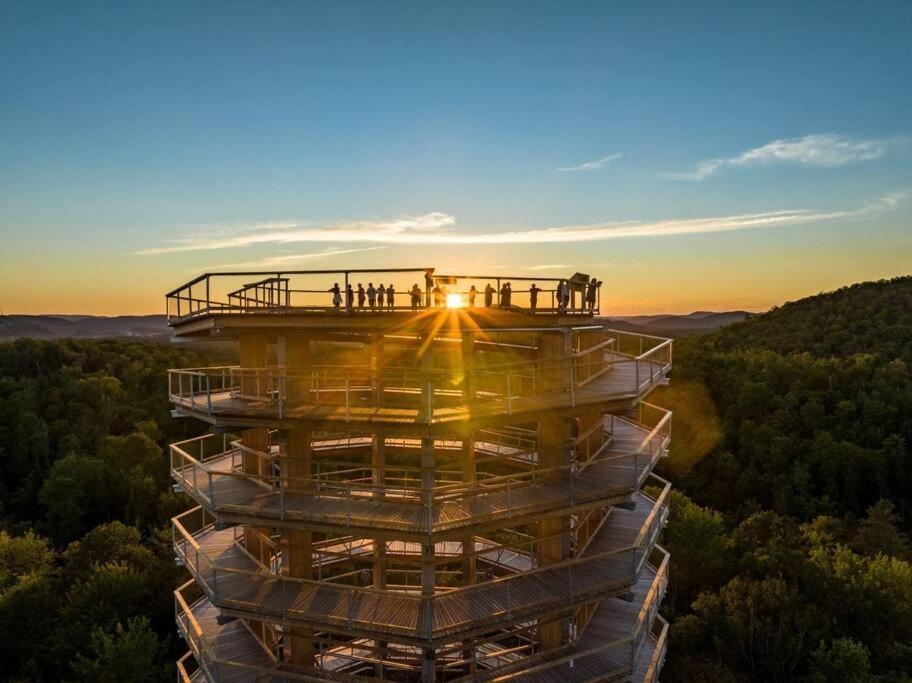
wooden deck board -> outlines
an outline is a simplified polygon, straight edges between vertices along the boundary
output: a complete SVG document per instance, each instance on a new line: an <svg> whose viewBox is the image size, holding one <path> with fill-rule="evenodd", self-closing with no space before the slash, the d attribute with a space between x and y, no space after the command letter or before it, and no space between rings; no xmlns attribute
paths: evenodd
<svg viewBox="0 0 912 683"><path fill-rule="evenodd" d="M205 461L208 473L199 465L189 465L171 472L173 476L197 502L216 514L237 514L275 522L290 520L307 523L319 523L357 529L418 533L438 533L453 530L471 531L472 527L495 521L505 521L526 515L547 514L570 510L634 493L655 462L644 453L635 459L616 458L634 450L649 432L627 421L616 420L614 437L603 458L588 465L577 473L520 485L509 491L502 489L487 493L481 487L478 494L465 498L440 501L431 508L414 502L366 496L341 497L322 493L280 495L258 481L231 473L231 454Z"/></svg>
<svg viewBox="0 0 912 683"><path fill-rule="evenodd" d="M612 533L633 543L652 508L652 501L641 494L641 502L634 511L614 510L608 517L583 555L594 561L512 576L506 580L480 583L459 591L438 594L433 600L433 613L429 615L419 597L382 591L360 590L339 584L282 580L259 566L233 542L233 530L208 528L193 537L200 547L200 563L185 541L178 549L197 581L219 607L269 619L298 621L320 628L336 629L368 635L391 636L420 641L430 637L440 642L457 640L476 627L512 623L626 590L637 580L633 557L625 553L615 557L599 558L599 535Z"/></svg>
<svg viewBox="0 0 912 683"><path fill-rule="evenodd" d="M504 397L489 398L468 404L436 407L430 422L437 424L477 421L496 416L538 414L559 409L587 406L596 406L624 399L634 400L645 396L662 378L649 379L665 366L648 361L640 361L638 375L636 363L617 355L614 367L597 378L574 391L552 392L514 397L509 401ZM227 391L204 393L191 397L171 397L175 406L199 417L210 416L219 419L270 420L333 422L349 422L370 424L411 424L427 422L426 417L415 407L382 407L367 405L371 389L366 387L363 391L353 391L350 406L311 402L295 404L283 404L280 418L278 402L240 398Z"/></svg>

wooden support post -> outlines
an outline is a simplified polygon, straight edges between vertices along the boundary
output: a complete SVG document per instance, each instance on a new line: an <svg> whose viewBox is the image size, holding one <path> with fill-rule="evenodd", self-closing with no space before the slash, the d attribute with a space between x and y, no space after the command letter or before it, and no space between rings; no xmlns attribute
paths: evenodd
<svg viewBox="0 0 912 683"><path fill-rule="evenodd" d="M475 332L464 331L462 337L463 401L469 405L474 402L476 391L475 356Z"/></svg>
<svg viewBox="0 0 912 683"><path fill-rule="evenodd" d="M382 377L384 346L384 338L383 334L377 334L372 337L370 351L372 384L373 394L375 398L375 405L379 407L383 406L383 386Z"/></svg>
<svg viewBox="0 0 912 683"><path fill-rule="evenodd" d="M432 352L433 340L431 336L425 335L418 340L419 349L424 344L428 345L419 359L420 403L417 413L417 418L419 422L425 422L429 423L433 421L434 383L434 377L430 371L433 366L432 360L433 356Z"/></svg>
<svg viewBox="0 0 912 683"><path fill-rule="evenodd" d="M469 535L462 538L462 563L463 585L470 585L475 583L477 579L476 573L475 536ZM462 475L464 483L474 485L476 480L474 432L469 432L463 437L462 450ZM476 671L474 652L474 647L470 638L464 642L463 658L468 661L467 673L474 675Z"/></svg>
<svg viewBox="0 0 912 683"><path fill-rule="evenodd" d="M421 443L420 465L421 473L421 491L430 512L435 480L436 457L434 439L430 437L423 437ZM436 592L435 547L430 535L421 543L421 596L427 598L432 597ZM436 666L434 650L429 645L425 647L422 659L422 674L421 679L423 683L433 683L435 679L435 670ZM427 602L428 609L427 613L429 626L433 624L433 610L432 603Z"/></svg>
<svg viewBox="0 0 912 683"><path fill-rule="evenodd" d="M263 559L264 551L261 534L269 535L269 529L250 526L244 526L243 531L244 546L255 557ZM246 429L241 432L241 443L247 447L265 454L268 449L268 431L264 428ZM242 454L241 468L244 473L257 477L261 476L265 467L263 459L252 453L245 451ZM267 632L262 622L254 620L247 620L252 632L262 637ZM271 648L271 642L263 644ZM265 353L265 343L263 349Z"/></svg>
<svg viewBox="0 0 912 683"><path fill-rule="evenodd" d="M386 589L386 539L380 536L376 536L372 539L373 543L373 587L379 590ZM375 485L381 486L385 484L386 451L385 446L385 438L382 433L374 434L372 446L372 480ZM382 679L384 675L384 662L388 656L387 641L377 641L377 656L378 662L375 668L375 676ZM381 489L374 494L379 498L384 497L384 493Z"/></svg>
<svg viewBox="0 0 912 683"><path fill-rule="evenodd" d="M569 389L571 380L570 363L569 355L571 348L569 330L558 329L554 331L543 332L538 335L538 351L537 356L541 366L540 373L541 380L538 384L539 391L546 394L558 392Z"/></svg>
<svg viewBox="0 0 912 683"><path fill-rule="evenodd" d="M559 562L570 557L571 553L570 540L570 518L566 516L554 516L542 520L539 524L539 536L546 537L538 542L538 566L545 566ZM544 469L562 466L569 463L568 430L569 425L565 417L539 420L539 465ZM542 650L559 647L563 642L565 630L563 619L556 619L551 621L541 622L539 628L539 634Z"/></svg>
<svg viewBox="0 0 912 683"><path fill-rule="evenodd" d="M304 493L310 490L311 466L312 454L311 450L312 434L306 430L287 430L286 451L282 460L282 471L288 494ZM292 528L286 531L287 557L287 576L296 578L313 579L313 551L312 534L309 530ZM303 666L312 666L314 659L313 630L309 628L295 627L290 630L289 642L290 646L289 661L293 664Z"/></svg>
<svg viewBox="0 0 912 683"><path fill-rule="evenodd" d="M310 335L296 335L285 336L285 345L286 389L287 403L292 405L310 402L310 375L309 371L311 366L310 351Z"/></svg>
<svg viewBox="0 0 912 683"><path fill-rule="evenodd" d="M257 372L261 372L267 363L266 342L266 336L259 334L244 334L239 336L239 362L241 370L241 394L248 397L257 396L260 392L265 391L265 382L262 377L258 382Z"/></svg>

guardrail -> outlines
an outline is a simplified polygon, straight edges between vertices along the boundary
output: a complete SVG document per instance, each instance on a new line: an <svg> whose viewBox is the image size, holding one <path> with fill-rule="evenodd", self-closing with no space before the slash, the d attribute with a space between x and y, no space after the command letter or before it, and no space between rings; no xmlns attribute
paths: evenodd
<svg viewBox="0 0 912 683"><path fill-rule="evenodd" d="M542 401L557 396L574 408L579 400L590 400L585 387L607 375L606 384L591 396L638 397L662 381L672 366L672 341L602 329L603 337L593 345L561 357L492 364L481 367L444 369L391 366L379 368L317 364L303 370L291 370L278 366L255 368L223 366L169 370L169 399L177 406L212 416L216 413L253 411L256 415L281 419L292 409L304 405L341 407L344 420L351 421L354 409L379 408L390 402L398 409L413 410L415 422L434 422L437 410L463 405L470 410L496 406L510 416L516 411L540 405ZM657 342L635 357L621 350L645 341Z"/></svg>
<svg viewBox="0 0 912 683"><path fill-rule="evenodd" d="M587 301L587 284L576 285L567 307L556 299L556 289L561 278L510 277L502 275L436 275L433 268L407 269L377 269L204 273L166 294L166 308L169 324L173 325L211 314L322 312L349 314L414 311L446 306L448 295L459 295L458 307L478 307L492 306L536 314L589 315L599 312L600 284L595 284L594 301ZM371 305L367 290L373 283L384 288L384 296ZM529 283L510 291L508 303L505 283ZM395 297L391 305L386 290L392 284ZM413 304L411 293L414 287L418 290L417 304ZM451 307L458 302L450 300Z"/></svg>
<svg viewBox="0 0 912 683"><path fill-rule="evenodd" d="M287 496L306 496L339 500L339 512L351 523L369 512L354 508L359 501L380 500L423 508L424 527L429 529L441 506L449 504L467 504L477 497L503 494L503 513L507 519L519 510L512 501L521 489L561 479L569 483L568 504L575 507L579 495L586 501L593 495L593 485L588 481L603 468L622 462L632 465L612 474L612 482L621 490L636 491L666 451L670 430L671 412L665 412L651 429L626 418L606 416L594 428L605 428L616 420L626 422L643 433L643 440L630 452L607 454L613 444L606 440L599 450L592 453L574 451L588 446L587 434L580 435L571 446L572 463L556 467L531 469L504 475L480 473L474 482L448 481L441 477L430 487L420 485L420 468L397 467L388 469L382 483L375 470L363 465L345 469L320 470L321 464L316 462L317 472L311 477L288 476L282 469L283 455L281 451L265 453L233 441L230 448L216 453L205 445L218 442L215 435L204 435L173 444L170 448L172 477L199 502L211 510L218 510L221 501L213 484L214 478L223 477L249 481L257 487L254 491L270 492L278 498L278 513L283 519L298 508ZM235 509L242 506L234 496L228 503ZM645 410L660 414L663 410L649 405ZM368 444L356 443L353 447L356 451L366 448ZM395 440L385 446L391 450L396 450ZM242 470L246 455L249 471ZM566 446L558 446L553 450L563 452Z"/></svg>
<svg viewBox="0 0 912 683"><path fill-rule="evenodd" d="M625 547L575 558L525 572L470 585L432 596L421 597L407 594L394 594L370 588L290 577L226 566L210 557L177 517L173 521L176 537L175 550L210 600L221 608L254 614L258 618L307 623L320 628L333 628L375 636L389 636L415 641L452 640L478 628L487 628L570 607L630 585L635 581L652 551L659 528L667 516L668 483L657 499L634 543ZM257 596L271 595L267 602L247 600L236 593L239 577L247 577L242 592L248 592L253 583ZM319 595L329 608L318 613L297 609L293 605L308 604ZM549 591L529 590L543 582L548 585ZM220 583L219 577L232 579Z"/></svg>

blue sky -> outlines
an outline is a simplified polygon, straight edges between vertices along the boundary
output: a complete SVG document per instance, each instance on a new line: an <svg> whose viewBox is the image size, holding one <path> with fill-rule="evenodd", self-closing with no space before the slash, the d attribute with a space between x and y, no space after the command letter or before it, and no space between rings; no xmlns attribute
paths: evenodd
<svg viewBox="0 0 912 683"><path fill-rule="evenodd" d="M0 7L0 303L7 312L158 312L163 292L205 269L238 264L308 268L433 265L549 274L587 270L616 285L608 302L617 313L744 307L756 309L851 282L909 272L912 256L912 39L912 3L897 3L592 3L55 3L2 1Z"/></svg>

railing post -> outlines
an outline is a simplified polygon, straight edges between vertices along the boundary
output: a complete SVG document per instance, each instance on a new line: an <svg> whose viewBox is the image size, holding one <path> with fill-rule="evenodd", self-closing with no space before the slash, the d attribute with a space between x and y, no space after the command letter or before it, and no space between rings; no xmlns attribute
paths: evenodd
<svg viewBox="0 0 912 683"><path fill-rule="evenodd" d="M350 421L350 371L346 371L345 384L345 413L346 421Z"/></svg>
<svg viewBox="0 0 912 683"><path fill-rule="evenodd" d="M507 399L508 415L512 415L512 394L511 387L510 374L511 373L507 372L506 381Z"/></svg>
<svg viewBox="0 0 912 683"><path fill-rule="evenodd" d="M212 416L212 401L211 390L210 375L206 374L206 379L207 406L208 415Z"/></svg>
<svg viewBox="0 0 912 683"><path fill-rule="evenodd" d="M575 400L576 378L575 365L571 359L571 368L570 366L571 374L570 391L571 403L571 407L575 407Z"/></svg>

